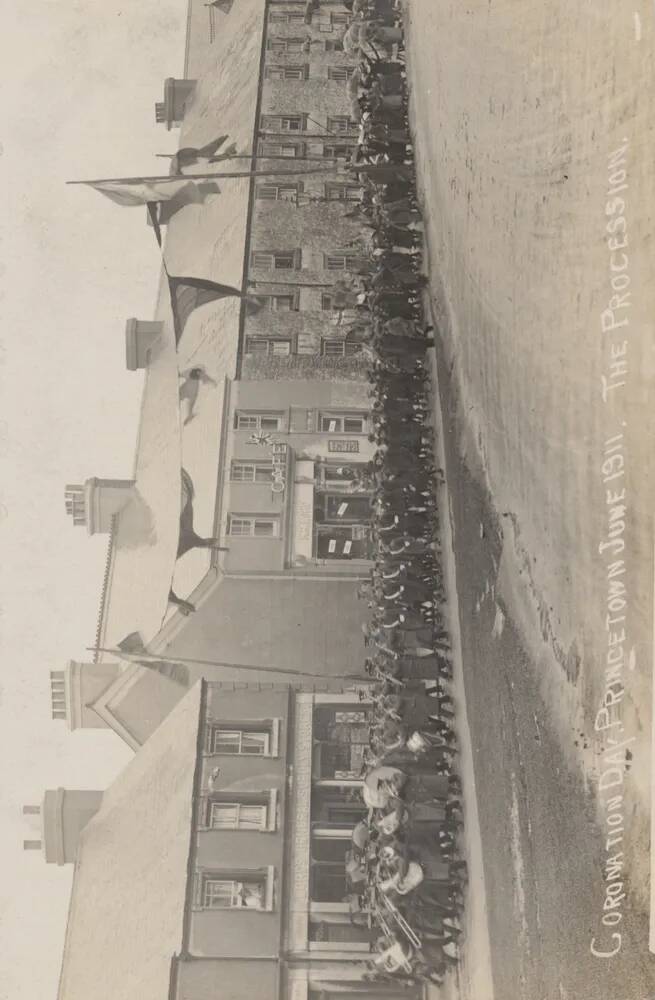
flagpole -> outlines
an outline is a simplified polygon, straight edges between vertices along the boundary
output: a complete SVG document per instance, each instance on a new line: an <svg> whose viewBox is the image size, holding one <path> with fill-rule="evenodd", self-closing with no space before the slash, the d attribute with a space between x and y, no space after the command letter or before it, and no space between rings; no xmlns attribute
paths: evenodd
<svg viewBox="0 0 655 1000"><path fill-rule="evenodd" d="M239 172L172 175L122 178L104 178L89 180L77 180L64 182L68 185L90 185L111 183L116 184L164 183L178 183L182 180L195 181L212 179L213 180L265 176L269 177L286 176L306 176L312 174L335 173L335 163L324 167L307 170L274 169Z"/></svg>
<svg viewBox="0 0 655 1000"><path fill-rule="evenodd" d="M327 675L321 672L306 671L270 666L245 664L175 656L169 657L139 651L129 652L116 649L97 647L87 647L87 651L98 653L105 653L125 659L131 662L142 660L157 662L166 661L173 663L218 667L238 670L289 674L295 676L306 676L325 680L327 676L340 680L350 680L365 683L367 679L364 675L354 674L333 674Z"/></svg>
<svg viewBox="0 0 655 1000"><path fill-rule="evenodd" d="M251 161L254 159L279 159L281 158L250 153L237 154L223 155L218 154L214 157L199 157L196 159L212 160L218 163L229 160L241 160L243 159ZM317 157L293 157L295 161L310 159L324 161L329 158L315 156ZM178 154L155 154L155 158L161 158L172 159ZM189 163L184 166L191 166L195 164ZM289 134L285 133L280 136Z"/></svg>
<svg viewBox="0 0 655 1000"><path fill-rule="evenodd" d="M216 163L231 160L283 160L286 162L292 158L279 157L263 154L258 154L246 153L244 154L223 155L212 158ZM340 157L308 156L302 156L300 157L293 157L294 162L315 162L338 161ZM173 159L176 154L155 154L155 158L160 158ZM274 138L282 138L289 133L281 133ZM181 175L169 175L172 176L178 176L193 177L193 174L185 174ZM195 164L183 164L182 169L187 168ZM319 136L319 138L325 138L325 136ZM206 157L202 159L210 159Z"/></svg>

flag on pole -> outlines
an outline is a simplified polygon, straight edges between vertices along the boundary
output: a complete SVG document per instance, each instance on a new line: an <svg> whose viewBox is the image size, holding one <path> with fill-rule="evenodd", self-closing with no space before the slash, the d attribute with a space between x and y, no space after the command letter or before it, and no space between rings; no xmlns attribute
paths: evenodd
<svg viewBox="0 0 655 1000"><path fill-rule="evenodd" d="M218 151L228 138L227 134L220 136L211 142L201 147L184 147L178 150L171 159L171 174L180 174L183 168L194 165L201 160L208 160L213 163L228 158L236 152L236 145L233 143L217 156Z"/></svg>
<svg viewBox="0 0 655 1000"><path fill-rule="evenodd" d="M160 224L159 209L159 203L155 202L147 202L147 208L149 223L153 228L156 239L159 247L162 247L162 233Z"/></svg>
<svg viewBox="0 0 655 1000"><path fill-rule="evenodd" d="M229 159L235 156L237 152L237 147L235 143L231 143L223 152L218 155L213 155L209 158L209 162L213 164L225 160Z"/></svg>
<svg viewBox="0 0 655 1000"><path fill-rule="evenodd" d="M136 631L129 634L117 644L117 648L122 652L129 653L141 652L142 653L147 652L147 647L143 640L143 636L140 632Z"/></svg>
<svg viewBox="0 0 655 1000"><path fill-rule="evenodd" d="M236 297L244 300L250 311L257 311L261 307L259 301L254 297L233 286L217 283L210 280L191 277L179 277L168 275L168 279L176 340L178 345L182 337L187 320L195 309L205 304L227 297Z"/></svg>
<svg viewBox="0 0 655 1000"><path fill-rule="evenodd" d="M115 203L122 206L131 207L143 206L155 202L167 202L181 195L187 201L195 201L202 200L197 190L195 182L187 178L178 180L155 183L137 179L127 182L106 181L92 182L88 185L103 194ZM221 193L219 188L216 193Z"/></svg>
<svg viewBox="0 0 655 1000"><path fill-rule="evenodd" d="M134 631L118 644L118 649L122 658L135 664L151 670L183 686L188 686L190 681L189 669L182 664L173 661L158 659L147 652L141 633Z"/></svg>
<svg viewBox="0 0 655 1000"><path fill-rule="evenodd" d="M162 234L161 227L167 224L178 211L190 204L199 204L204 203L205 198L209 195L220 193L220 187L214 182L203 181L198 183L193 183L180 190L177 195L165 202L147 202L148 223L153 227L158 244L162 247Z"/></svg>

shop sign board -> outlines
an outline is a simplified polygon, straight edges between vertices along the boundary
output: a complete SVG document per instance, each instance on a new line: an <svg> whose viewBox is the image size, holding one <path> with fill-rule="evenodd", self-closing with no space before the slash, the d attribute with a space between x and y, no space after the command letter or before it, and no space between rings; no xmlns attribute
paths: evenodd
<svg viewBox="0 0 655 1000"><path fill-rule="evenodd" d="M335 439L328 441L328 451L331 453L359 453L359 441L355 439Z"/></svg>

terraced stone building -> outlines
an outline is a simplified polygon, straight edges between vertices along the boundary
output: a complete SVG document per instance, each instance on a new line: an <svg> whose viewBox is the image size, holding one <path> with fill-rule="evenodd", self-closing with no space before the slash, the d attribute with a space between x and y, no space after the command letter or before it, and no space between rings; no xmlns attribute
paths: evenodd
<svg viewBox="0 0 655 1000"><path fill-rule="evenodd" d="M180 146L200 146L225 133L240 155L216 166L223 173L258 173L220 181L221 194L175 210L166 223L165 255L169 272L213 279L257 294L264 307L253 315L235 297L204 305L191 313L177 351L167 287L162 283L155 317L128 321L126 332L127 377L144 377L143 401L134 467L122 481L95 479L67 489L69 508L75 524L110 536L96 641L96 663L116 664L115 648L128 634L138 632L152 653L206 662L189 664L190 679L239 680L239 665L263 668L249 680L290 682L289 674L275 674L275 667L316 673L310 685L319 689L342 687L337 676L362 669L361 610L356 601L357 581L367 574L369 563L369 495L352 491L352 475L370 456L367 384L363 362L334 309L334 287L357 253L361 232L347 213L359 191L342 168L354 142L346 82L353 66L339 41L350 16L340 3L321 3L316 14L306 16L304 3L239 0L224 11L190 0L184 77L167 79L157 117L180 130ZM134 664L120 670L94 703L99 717L135 748L143 743L180 695L179 687ZM222 550L180 547L180 517L191 490L194 534L216 539ZM180 375L194 366L204 369L191 420L179 401ZM170 592L196 609L169 603Z"/></svg>

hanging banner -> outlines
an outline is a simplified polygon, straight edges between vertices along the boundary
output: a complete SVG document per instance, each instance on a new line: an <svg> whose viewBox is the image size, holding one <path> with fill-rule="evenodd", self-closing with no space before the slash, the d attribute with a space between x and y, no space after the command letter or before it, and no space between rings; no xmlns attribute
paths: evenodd
<svg viewBox="0 0 655 1000"><path fill-rule="evenodd" d="M294 557L300 557L307 560L311 559L313 555L313 520L314 498L314 483L295 483L293 495L293 551Z"/></svg>

